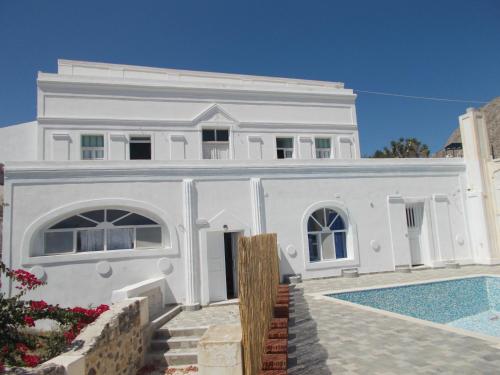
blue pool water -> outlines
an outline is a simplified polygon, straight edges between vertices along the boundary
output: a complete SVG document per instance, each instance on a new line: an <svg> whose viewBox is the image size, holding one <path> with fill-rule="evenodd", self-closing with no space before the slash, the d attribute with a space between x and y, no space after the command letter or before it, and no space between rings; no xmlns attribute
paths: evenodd
<svg viewBox="0 0 500 375"><path fill-rule="evenodd" d="M329 294L328 296L339 299L417 318L494 336L500 336L500 278L484 276L402 286L340 293Z"/></svg>

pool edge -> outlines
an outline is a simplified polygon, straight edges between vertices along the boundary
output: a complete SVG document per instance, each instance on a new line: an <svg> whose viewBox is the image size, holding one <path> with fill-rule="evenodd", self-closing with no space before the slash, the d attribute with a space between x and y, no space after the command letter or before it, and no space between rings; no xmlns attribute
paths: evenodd
<svg viewBox="0 0 500 375"><path fill-rule="evenodd" d="M468 275L464 276L434 279L404 283L393 284L389 284L378 286L363 287L338 290L332 290L305 294L312 297L316 300L322 300L344 305L390 317L426 326L440 329L445 331L486 341L496 348L500 350L500 337L490 336L463 329L449 326L444 324L425 320L393 312L372 307L351 302L328 296L328 294L334 294L381 289L391 288L403 286L417 285L433 283L443 281L455 280L480 277L493 277L500 278L500 275L492 274L477 274L473 275Z"/></svg>

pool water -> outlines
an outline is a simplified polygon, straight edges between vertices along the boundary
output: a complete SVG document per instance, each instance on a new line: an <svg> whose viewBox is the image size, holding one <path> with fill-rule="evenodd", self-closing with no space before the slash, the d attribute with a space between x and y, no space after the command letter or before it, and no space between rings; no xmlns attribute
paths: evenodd
<svg viewBox="0 0 500 375"><path fill-rule="evenodd" d="M393 287L329 294L328 296L350 302L426 320L472 331L492 336L500 336L500 277L481 276L467 278Z"/></svg>

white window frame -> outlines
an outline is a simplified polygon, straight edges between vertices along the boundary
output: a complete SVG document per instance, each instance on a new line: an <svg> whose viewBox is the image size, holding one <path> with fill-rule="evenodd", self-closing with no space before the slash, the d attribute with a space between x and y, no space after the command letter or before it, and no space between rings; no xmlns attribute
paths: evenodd
<svg viewBox="0 0 500 375"><path fill-rule="evenodd" d="M128 139L128 148L127 153L129 161L130 160L153 160L153 138L152 134L129 134ZM149 143L150 145L150 159L131 159L130 152L130 145L133 143ZM143 141L136 141L132 142L132 138L134 138L135 137L140 137L144 138L149 137L149 142Z"/></svg>
<svg viewBox="0 0 500 375"><path fill-rule="evenodd" d="M315 136L314 139L314 154L316 159L332 159L333 157L333 141L332 137L324 136ZM316 140L319 139L328 139L330 142L330 146L327 150L327 148L317 148L316 145ZM326 157L318 157L318 152L328 152L330 156Z"/></svg>
<svg viewBox="0 0 500 375"><path fill-rule="evenodd" d="M59 222L74 216L78 216L86 220L96 223L98 225L94 227L64 228L58 229L46 229L43 233L43 240L44 244L43 249L43 256L48 256L70 254L100 253L104 252L127 251L149 249L155 249L158 247L164 248L164 235L162 226L159 224L135 225L121 226L115 226L114 223L136 213L128 210L122 210L129 212L121 216L110 222L105 221L101 222L96 221L80 214L72 215L58 221L51 225L55 225ZM103 250L91 251L92 252L77 251L77 235L79 231L87 231L90 230L104 230ZM127 249L118 249L108 250L107 245L108 229L133 229L133 248ZM73 246L72 251L60 252L59 253L46 251L47 247L45 233L56 233L58 232L72 233L73 237ZM137 248L137 230L142 228L160 228L161 234L161 241L159 245L154 247L143 247ZM109 209L100 209L105 211L104 216L106 219L107 211ZM141 214L137 214L143 216L147 218L148 217Z"/></svg>
<svg viewBox="0 0 500 375"><path fill-rule="evenodd" d="M294 136L286 135L276 135L275 138L275 159L278 160L295 159L296 155L295 146L295 138ZM278 139L282 139L285 138L292 139L292 148L290 148L278 147ZM284 154L285 155L286 155L286 151L290 151L291 149L291 157L285 157L282 159L278 158L278 150L283 150Z"/></svg>
<svg viewBox="0 0 500 375"><path fill-rule="evenodd" d="M104 160L105 158L106 138L104 134L90 134L84 133L86 134L80 134L80 156L81 160L89 161L92 160ZM101 147L94 147L82 146L82 141L84 136L97 137L102 137L103 141L103 146ZM83 156L84 155L84 151L91 151L93 156L94 155L96 151L100 151L101 149L103 157L101 158L95 158L95 157L88 159Z"/></svg>
<svg viewBox="0 0 500 375"><path fill-rule="evenodd" d="M314 235L316 238L318 248L319 260L311 260L310 255L310 250L308 247L309 259L309 263L315 263L323 261L328 261L343 260L348 259L349 255L348 253L347 240L348 231L347 224L342 216L339 212L331 208L325 207L326 208L321 208L312 212L308 217L311 218L316 222L318 226L322 227L322 230L318 231L307 231L307 241L309 246L309 235ZM336 254L335 233L345 233L345 238L346 246L345 251L347 256L342 258L337 258ZM333 243L333 258L324 258L323 253L323 242L321 238L323 234L332 234L331 239ZM325 223L328 226L323 227L316 219L313 215L317 210L322 210L323 212ZM342 219L344 223L344 229L338 230L332 230L329 228L338 218ZM333 211L337 214L329 224L326 220L326 210L328 209Z"/></svg>
<svg viewBox="0 0 500 375"><path fill-rule="evenodd" d="M228 150L227 151L228 155L228 159L232 159L232 154L231 139L232 135L231 132L231 128L226 127L211 126L213 127L201 127L201 134L202 156L202 160L225 160L223 159L204 158L204 145L227 145ZM203 141L203 132L211 130L215 132L215 139L217 135L217 131L228 131L228 141L217 141L219 140L211 141Z"/></svg>

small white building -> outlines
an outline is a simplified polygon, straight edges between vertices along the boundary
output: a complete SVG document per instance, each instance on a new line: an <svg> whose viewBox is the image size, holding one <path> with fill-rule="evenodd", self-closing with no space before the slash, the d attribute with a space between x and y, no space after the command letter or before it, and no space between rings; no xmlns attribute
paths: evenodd
<svg viewBox="0 0 500 375"><path fill-rule="evenodd" d="M361 273L392 271L398 266L413 265L442 266L447 260L465 264L494 262L490 253L473 248L466 193L468 185L465 162L461 159L360 159L355 103L356 95L341 83L187 71L61 60L56 74L38 73L38 109L36 121L0 129L0 162L5 162L5 184L3 261L10 267L28 269L49 283L30 297L64 305L109 303L114 291L160 279L164 303L181 303L191 307L236 297L237 253L237 236L271 232L278 233L282 274L301 274L303 278L338 276L345 268L357 268ZM2 288L12 293L12 286L3 282Z"/></svg>

